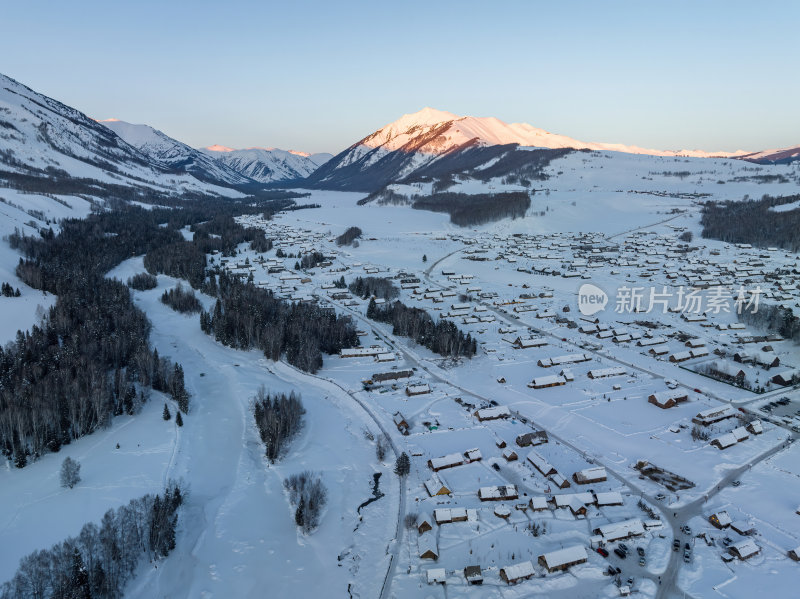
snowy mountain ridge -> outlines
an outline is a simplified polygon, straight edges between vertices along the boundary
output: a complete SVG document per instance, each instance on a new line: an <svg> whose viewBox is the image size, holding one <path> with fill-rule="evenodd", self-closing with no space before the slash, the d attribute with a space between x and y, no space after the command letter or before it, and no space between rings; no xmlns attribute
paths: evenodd
<svg viewBox="0 0 800 599"><path fill-rule="evenodd" d="M252 183L251 179L226 165L213 159L205 153L197 150L179 141L148 125L140 124L133 124L117 119L106 119L99 122L113 131L121 138L154 161L169 169L190 174L201 180L224 185L244 185Z"/></svg>
<svg viewBox="0 0 800 599"><path fill-rule="evenodd" d="M283 150L276 148L264 148L256 147L244 149L235 149L219 145L213 145L200 150L204 155L254 181L265 183L304 179L314 172L321 165L328 161L333 156L326 153L313 154L292 150Z"/></svg>
<svg viewBox="0 0 800 599"><path fill-rule="evenodd" d="M749 153L742 150L735 152L708 152L700 150L665 151L620 144L585 142L537 128L525 123L506 123L496 118L463 116L427 107L415 113L406 114L355 143L325 164L308 178L308 184L313 187L346 190L373 191L388 183L401 181L420 176L430 176L433 165L447 165L447 169L440 167L434 168L440 176L479 170L482 166L478 159L485 158L484 167L496 163L503 147L509 151L534 149L557 150L583 150L647 155L663 157L729 158ZM519 167L527 158L519 153L505 162L509 165L513 161ZM483 148L491 150L483 153L475 151Z"/></svg>
<svg viewBox="0 0 800 599"><path fill-rule="evenodd" d="M484 145L501 145L514 143L524 146L555 149L560 148L585 149L662 156L709 157L732 157L747 154L743 149L735 152L692 150L658 150L616 143L585 142L537 128L525 123L506 123L494 117L459 116L448 112L426 107L416 113L406 114L359 142L370 148L382 148L391 151L400 149L413 140L442 129L440 133L417 150L429 153L440 154L472 140Z"/></svg>

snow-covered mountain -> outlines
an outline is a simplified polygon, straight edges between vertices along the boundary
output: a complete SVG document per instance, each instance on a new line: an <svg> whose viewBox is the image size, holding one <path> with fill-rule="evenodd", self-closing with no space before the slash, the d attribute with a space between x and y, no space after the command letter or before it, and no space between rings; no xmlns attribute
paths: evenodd
<svg viewBox="0 0 800 599"><path fill-rule="evenodd" d="M419 112L405 115L354 144L328 162L309 178L309 184L316 187L368 191L388 182L408 179L422 169L446 157L452 162L453 156L466 150L496 146L528 148L566 149L606 151L664 156L711 157L732 157L748 153L744 151L731 153L694 150L664 151L617 144L585 142L561 135L551 133L524 123L509 124L492 117L465 117L425 107Z"/></svg>
<svg viewBox="0 0 800 599"><path fill-rule="evenodd" d="M737 156L743 160L763 164L789 164L800 160L800 146L796 146L787 148L769 150Z"/></svg>
<svg viewBox="0 0 800 599"><path fill-rule="evenodd" d="M195 149L177 140L150 126L142 124L133 124L116 119L99 121L105 126L115 132L118 136L157 163L172 171L188 173L200 180L221 185L246 185L252 183L252 179L201 151Z"/></svg>
<svg viewBox="0 0 800 599"><path fill-rule="evenodd" d="M305 179L333 156L327 153L309 154L292 150L288 151L275 148L251 148L238 150L219 145L213 145L201 150L207 156L252 180L262 183L269 183L281 181L291 181Z"/></svg>
<svg viewBox="0 0 800 599"><path fill-rule="evenodd" d="M171 172L159 162L128 143L110 129L77 110L37 92L9 77L0 74L0 179L5 179L13 189L19 185L30 189L32 178L53 180L82 179L80 186L54 186L53 192L69 188L73 194L78 193L101 196L96 186L114 186L118 191L120 186L173 193L176 189L226 195L237 195L233 191L207 185L188 175Z"/></svg>

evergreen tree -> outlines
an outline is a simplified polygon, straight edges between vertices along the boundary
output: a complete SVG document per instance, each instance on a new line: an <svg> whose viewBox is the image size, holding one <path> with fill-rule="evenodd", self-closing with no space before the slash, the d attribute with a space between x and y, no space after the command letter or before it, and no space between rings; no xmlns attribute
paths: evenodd
<svg viewBox="0 0 800 599"><path fill-rule="evenodd" d="M401 477L408 475L410 471L410 460L408 455L404 452L397 458L394 471L397 475Z"/></svg>
<svg viewBox="0 0 800 599"><path fill-rule="evenodd" d="M71 565L68 595L69 599L91 599L91 595L89 581L89 575L84 563L82 556L77 546L73 546L72 552Z"/></svg>
<svg viewBox="0 0 800 599"><path fill-rule="evenodd" d="M295 515L295 521L296 525L302 528L304 527L305 519L305 498L301 497L296 510Z"/></svg>
<svg viewBox="0 0 800 599"><path fill-rule="evenodd" d="M427 255L424 254L422 258L423 263L427 262Z"/></svg>
<svg viewBox="0 0 800 599"><path fill-rule="evenodd" d="M162 416L165 421L167 421L171 419L171 414L168 407L166 403L165 402Z"/></svg>
<svg viewBox="0 0 800 599"><path fill-rule="evenodd" d="M177 411L176 416L176 422L177 426L182 427L183 425L183 421L182 416L180 411Z"/></svg>

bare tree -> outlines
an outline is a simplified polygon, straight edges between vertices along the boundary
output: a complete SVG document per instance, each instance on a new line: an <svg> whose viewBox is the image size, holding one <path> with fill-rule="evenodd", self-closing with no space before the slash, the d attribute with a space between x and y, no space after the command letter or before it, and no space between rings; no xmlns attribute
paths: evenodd
<svg viewBox="0 0 800 599"><path fill-rule="evenodd" d="M80 474L80 463L67 456L62 463L60 474L60 483L63 488L72 488L79 483L81 479Z"/></svg>

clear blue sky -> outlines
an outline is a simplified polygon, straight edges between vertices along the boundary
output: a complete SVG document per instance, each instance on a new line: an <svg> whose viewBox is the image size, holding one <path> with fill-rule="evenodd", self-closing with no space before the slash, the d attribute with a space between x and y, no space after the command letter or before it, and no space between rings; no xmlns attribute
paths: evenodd
<svg viewBox="0 0 800 599"><path fill-rule="evenodd" d="M113 117L154 126L191 145L270 146L311 151L338 151L403 114L429 106L463 115L494 116L509 122L522 122L587 141L617 142L666 149L755 150L800 144L798 41L800 1L538 2L405 1L391 2L195 0L82 1L0 0L0 71L95 118Z"/></svg>

